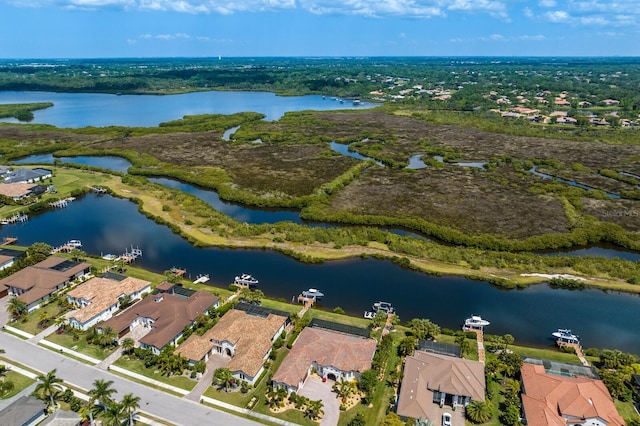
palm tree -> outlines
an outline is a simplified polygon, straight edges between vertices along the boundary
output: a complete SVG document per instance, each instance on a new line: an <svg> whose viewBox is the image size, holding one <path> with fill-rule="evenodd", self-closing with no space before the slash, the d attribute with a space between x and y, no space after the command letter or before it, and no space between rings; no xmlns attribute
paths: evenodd
<svg viewBox="0 0 640 426"><path fill-rule="evenodd" d="M35 393L41 395L39 396L43 399L49 398L50 406L55 406L55 399L60 395L61 391L60 385L63 381L63 380L55 376L56 370L57 369L53 369L45 375L41 375L36 378L39 382L35 389Z"/></svg>
<svg viewBox="0 0 640 426"><path fill-rule="evenodd" d="M343 403L355 392L356 387L354 382L342 379L337 383L335 385L335 390L337 395Z"/></svg>
<svg viewBox="0 0 640 426"><path fill-rule="evenodd" d="M460 346L460 353L463 357L471 348L471 346L465 335L462 334L457 337L456 338L455 342Z"/></svg>
<svg viewBox="0 0 640 426"><path fill-rule="evenodd" d="M122 340L121 345L122 349L125 354L130 354L133 349L135 345L135 341L131 338L127 337Z"/></svg>
<svg viewBox="0 0 640 426"><path fill-rule="evenodd" d="M470 420L475 423L484 423L491 419L493 415L493 404L489 401L486 402L482 401L473 401L467 405L466 410L466 414L469 419Z"/></svg>
<svg viewBox="0 0 640 426"><path fill-rule="evenodd" d="M27 314L27 307L26 303L16 297L14 297L8 301L7 306L7 311L14 322L23 317Z"/></svg>
<svg viewBox="0 0 640 426"><path fill-rule="evenodd" d="M118 391L112 387L114 382L110 380L108 381L101 379L96 379L93 384L93 388L88 392L91 404L95 404L97 402L103 408L107 405L112 401L112 395Z"/></svg>
<svg viewBox="0 0 640 426"><path fill-rule="evenodd" d="M320 399L315 401L309 401L305 410L304 416L312 420L315 420L324 413L323 408L323 403Z"/></svg>
<svg viewBox="0 0 640 426"><path fill-rule="evenodd" d="M123 419L124 412L124 408L121 403L114 401L110 401L105 408L103 415L104 420L106 425L111 426L121 426Z"/></svg>
<svg viewBox="0 0 640 426"><path fill-rule="evenodd" d="M141 398L132 394L133 393L129 393L124 395L120 403L122 407L123 411L127 412L129 417L129 421L128 426L134 426L133 416L134 412L140 407L139 403Z"/></svg>
<svg viewBox="0 0 640 426"><path fill-rule="evenodd" d="M235 379L231 371L227 368L217 368L214 373L214 377L216 380L218 385L228 391L234 383Z"/></svg>

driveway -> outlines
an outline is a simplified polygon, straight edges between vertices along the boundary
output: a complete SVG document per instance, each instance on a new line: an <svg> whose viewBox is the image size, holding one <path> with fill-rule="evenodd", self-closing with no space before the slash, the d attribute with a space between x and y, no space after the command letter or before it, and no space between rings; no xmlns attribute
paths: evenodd
<svg viewBox="0 0 640 426"><path fill-rule="evenodd" d="M334 426L338 424L340 414L339 407L339 402L336 394L332 392L333 381L328 380L324 384L321 379L315 376L313 376L308 378L303 387L298 393L312 400L322 400L324 407L323 406L324 415L320 424L322 426Z"/></svg>

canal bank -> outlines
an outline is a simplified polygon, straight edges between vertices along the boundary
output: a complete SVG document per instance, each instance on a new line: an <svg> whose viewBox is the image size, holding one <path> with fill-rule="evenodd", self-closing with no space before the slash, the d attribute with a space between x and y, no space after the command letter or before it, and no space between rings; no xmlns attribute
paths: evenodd
<svg viewBox="0 0 640 426"><path fill-rule="evenodd" d="M23 246L42 241L55 246L70 239L81 239L85 251L92 254L119 253L132 245L143 249L144 255L138 261L137 266L161 273L175 266L186 269L193 278L200 274L210 274L214 286L226 288L239 273L251 273L261 281L259 287L269 297L287 300L308 288L318 288L326 295L320 308L330 310L339 306L351 315L360 316L377 300L391 301L404 322L413 318L428 318L444 327L458 330L463 319L474 313L490 319L492 326L487 332L493 334L512 333L520 343L541 347L552 346L551 332L559 328L572 328L582 336L585 347L610 347L640 353L640 331L628 325L640 322L640 296L613 292L607 293L593 289L578 291L552 289L545 285L533 285L521 290L502 290L488 284L459 277L435 277L402 268L390 261L370 257L326 262L322 264L307 264L270 250L203 248L195 247L166 227L158 224L139 213L136 205L126 200L103 195L90 194L65 208L33 217L25 224L5 226L0 231L0 236L17 236Z"/></svg>

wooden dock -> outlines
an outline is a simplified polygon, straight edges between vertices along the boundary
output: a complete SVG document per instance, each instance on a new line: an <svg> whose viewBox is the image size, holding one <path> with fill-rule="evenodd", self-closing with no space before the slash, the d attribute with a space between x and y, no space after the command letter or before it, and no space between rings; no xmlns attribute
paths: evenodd
<svg viewBox="0 0 640 426"><path fill-rule="evenodd" d="M477 346L478 350L478 359L481 363L485 364L485 350L483 340L483 330L475 329L476 328L465 327L467 332L472 332L476 333Z"/></svg>
<svg viewBox="0 0 640 426"><path fill-rule="evenodd" d="M28 217L27 215L22 213L23 214L18 213L8 218L0 220L0 224L4 225L16 223L22 223L28 221Z"/></svg>
<svg viewBox="0 0 640 426"><path fill-rule="evenodd" d="M192 282L195 284L202 284L207 282L211 279L210 278L208 274L203 274L205 275L199 275L197 279Z"/></svg>
<svg viewBox="0 0 640 426"><path fill-rule="evenodd" d="M559 340L555 343L561 348L566 347L573 348L580 361L583 366L590 366L590 364L586 359L583 352L580 344L576 343L572 343L562 342Z"/></svg>
<svg viewBox="0 0 640 426"><path fill-rule="evenodd" d="M12 245L18 242L18 238L14 237L4 237L2 245Z"/></svg>

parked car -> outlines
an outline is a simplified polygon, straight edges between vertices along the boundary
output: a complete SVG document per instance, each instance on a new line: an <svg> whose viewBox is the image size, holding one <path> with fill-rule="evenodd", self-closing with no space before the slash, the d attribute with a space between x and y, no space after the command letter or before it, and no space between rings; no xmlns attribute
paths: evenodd
<svg viewBox="0 0 640 426"><path fill-rule="evenodd" d="M442 418L442 426L452 426L452 417L450 413L443 413Z"/></svg>

